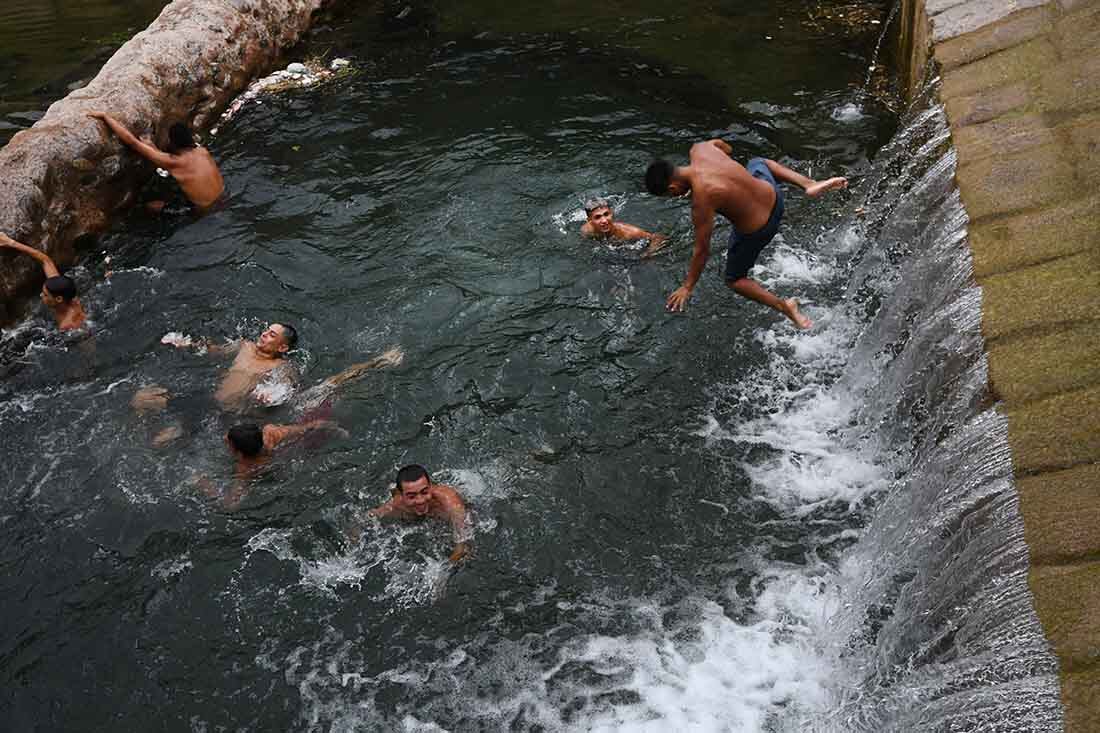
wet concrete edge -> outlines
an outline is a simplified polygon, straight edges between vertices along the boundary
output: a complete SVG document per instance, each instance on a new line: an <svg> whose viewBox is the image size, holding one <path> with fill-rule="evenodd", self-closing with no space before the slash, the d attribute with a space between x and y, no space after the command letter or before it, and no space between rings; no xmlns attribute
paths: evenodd
<svg viewBox="0 0 1100 733"><path fill-rule="evenodd" d="M969 239L976 279L983 291L982 326L988 352L991 390L1008 417L1010 446L1031 562L1029 582L1043 629L1059 663L1065 730L1071 733L1094 733L1100 729L1100 306L1100 42L1100 0L904 0L901 39L907 88L913 93L930 55L942 77L941 95L958 155L957 183L970 220Z"/></svg>

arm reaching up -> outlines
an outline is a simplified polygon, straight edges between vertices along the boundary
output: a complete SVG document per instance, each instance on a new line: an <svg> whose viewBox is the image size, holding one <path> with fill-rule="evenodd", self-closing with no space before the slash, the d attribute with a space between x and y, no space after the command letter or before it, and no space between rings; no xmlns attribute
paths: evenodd
<svg viewBox="0 0 1100 733"><path fill-rule="evenodd" d="M672 293L667 300L666 308L671 311L683 311L689 298L705 267L710 254L710 241L714 226L715 211L702 204L694 206L692 213L695 235L695 245L687 276L682 286Z"/></svg>
<svg viewBox="0 0 1100 733"><path fill-rule="evenodd" d="M124 144L132 149L144 158L157 166L170 171L176 164L176 158L151 144L139 139L129 131L127 127L107 113L96 111L87 113L88 117L102 121Z"/></svg>
<svg viewBox="0 0 1100 733"><path fill-rule="evenodd" d="M4 233L0 233L0 246L14 250L30 256L39 262L47 278L56 277L61 274L52 259L45 252L21 243L11 238Z"/></svg>

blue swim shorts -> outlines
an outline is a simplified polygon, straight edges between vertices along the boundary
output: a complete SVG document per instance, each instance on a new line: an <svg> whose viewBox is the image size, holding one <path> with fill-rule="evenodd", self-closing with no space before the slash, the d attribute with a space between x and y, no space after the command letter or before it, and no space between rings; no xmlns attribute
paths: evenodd
<svg viewBox="0 0 1100 733"><path fill-rule="evenodd" d="M763 158L754 158L748 161L746 168L752 176L768 182L776 192L776 198L770 217L764 226L751 234L741 234L733 227L730 235L726 271L726 281L730 282L747 276L764 247L771 241L778 232L784 212L784 198L782 190L777 183Z"/></svg>

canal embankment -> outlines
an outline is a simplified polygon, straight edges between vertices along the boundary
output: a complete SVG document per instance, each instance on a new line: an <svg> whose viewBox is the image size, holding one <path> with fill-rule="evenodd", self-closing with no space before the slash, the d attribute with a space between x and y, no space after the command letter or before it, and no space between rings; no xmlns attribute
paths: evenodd
<svg viewBox="0 0 1100 733"><path fill-rule="evenodd" d="M1100 3L1095 0L916 0L903 10L902 46L908 49L911 90L930 57L942 79L941 94L958 157L957 182L969 219L969 241L976 280L982 288L982 328L987 347L991 390L1008 418L1014 470L1031 558L1029 581L1044 631L1060 663L1066 731L1094 731L1100 716L1100 459L1100 231L1100 28Z"/></svg>

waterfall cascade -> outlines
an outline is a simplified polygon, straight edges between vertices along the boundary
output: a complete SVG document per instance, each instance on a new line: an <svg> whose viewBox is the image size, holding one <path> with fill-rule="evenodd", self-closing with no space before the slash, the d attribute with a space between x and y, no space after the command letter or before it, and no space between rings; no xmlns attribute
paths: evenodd
<svg viewBox="0 0 1100 733"><path fill-rule="evenodd" d="M880 152L865 204L869 218L847 224L863 244L852 256L845 302L853 321L861 310L876 308L875 315L857 331L835 381L820 392L812 391L772 419L776 426L791 425L825 399L856 405L828 430L833 452L858 454L877 467L873 489L858 497L868 521L854 545L844 551L838 564L839 609L821 628L829 649L842 650L833 661L847 672L837 707L824 718L816 711L795 728L828 731L1053 731L1062 729L1056 662L1042 633L1027 583L1028 557L1012 474L1005 418L989 400L987 367L981 330L981 290L973 283L966 228L968 220L954 183L956 159L933 82L907 116L897 137ZM823 460L802 454L756 467L758 484L787 482L791 464L804 473ZM819 465L813 476L851 491L851 474L836 476L833 466ZM829 494L819 486L813 498Z"/></svg>

